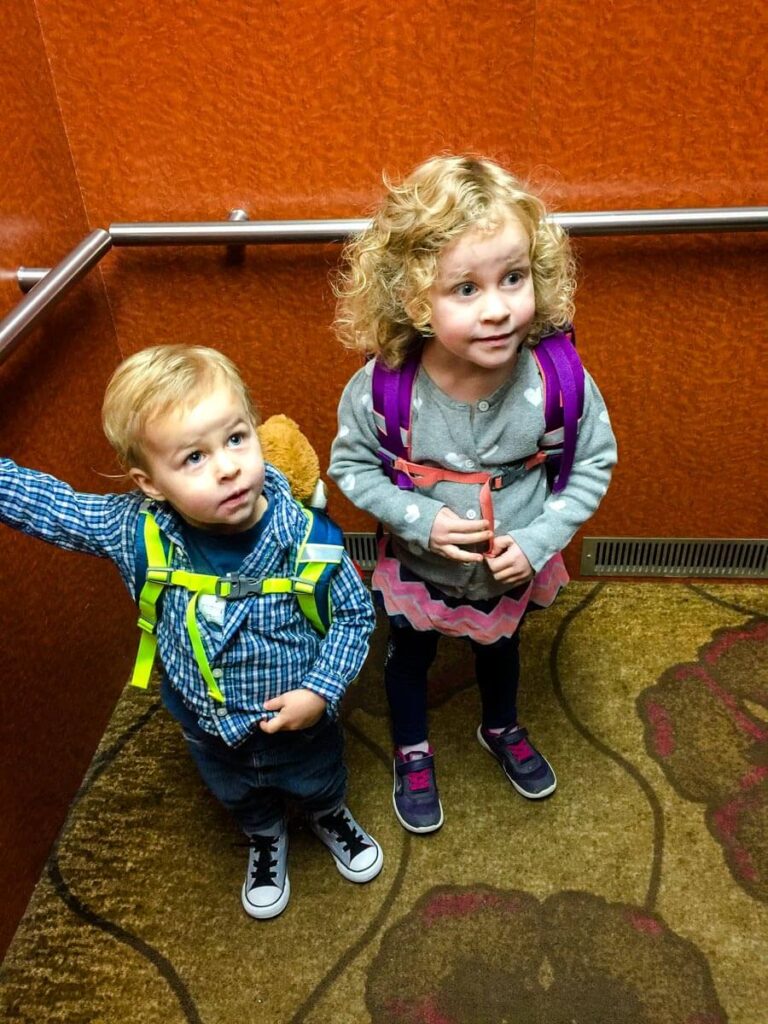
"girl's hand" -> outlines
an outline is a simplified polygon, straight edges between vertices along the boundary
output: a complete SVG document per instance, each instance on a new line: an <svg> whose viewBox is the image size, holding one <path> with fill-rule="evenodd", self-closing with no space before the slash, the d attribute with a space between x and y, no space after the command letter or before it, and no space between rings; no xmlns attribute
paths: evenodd
<svg viewBox="0 0 768 1024"><path fill-rule="evenodd" d="M279 712L273 719L259 721L259 727L266 733L274 733L280 731L294 731L308 728L316 723L325 712L327 704L324 698L307 689L296 689L264 702L265 710Z"/></svg>
<svg viewBox="0 0 768 1024"><path fill-rule="evenodd" d="M429 540L429 550L446 558L463 562L481 562L484 556L480 553L465 551L460 545L487 543L493 537L487 520L464 520L445 505L438 513L433 524Z"/></svg>
<svg viewBox="0 0 768 1024"><path fill-rule="evenodd" d="M495 539L493 555L486 556L487 564L494 578L499 582L518 584L533 578L534 571L529 561L521 549L511 536L505 535Z"/></svg>

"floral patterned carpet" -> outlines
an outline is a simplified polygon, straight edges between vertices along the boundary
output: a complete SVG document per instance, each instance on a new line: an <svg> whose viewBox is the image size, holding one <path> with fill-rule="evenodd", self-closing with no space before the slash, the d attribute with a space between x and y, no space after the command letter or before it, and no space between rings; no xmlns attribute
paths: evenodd
<svg viewBox="0 0 768 1024"><path fill-rule="evenodd" d="M0 1010L5 1021L80 1024L224 1024L337 1024L766 1024L768 1020L768 590L757 585L573 583L550 610L529 617L523 639L522 719L558 771L559 790L547 801L529 802L518 796L474 737L478 708L468 647L444 640L433 673L431 719L445 819L441 832L421 837L404 832L392 814L390 752L380 667L386 637L380 628L365 670L347 696L345 709L351 808L384 846L386 867L370 885L355 887L338 875L326 851L298 820L291 824L291 902L282 916L266 923L248 919L238 901L246 858L233 826L200 785L179 733L152 696L126 689L0 972Z"/></svg>

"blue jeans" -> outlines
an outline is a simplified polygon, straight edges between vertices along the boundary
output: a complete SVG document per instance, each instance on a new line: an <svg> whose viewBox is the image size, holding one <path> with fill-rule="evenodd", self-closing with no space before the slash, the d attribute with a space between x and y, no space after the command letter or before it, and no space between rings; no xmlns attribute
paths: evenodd
<svg viewBox="0 0 768 1024"><path fill-rule="evenodd" d="M287 801L292 799L307 813L313 814L334 809L345 797L347 773L343 760L343 736L338 722L324 715L315 725L305 730L267 734L257 730L242 744L234 748L201 729L197 723L197 716L185 706L177 693L164 678L161 693L164 705L181 726L191 756L209 790L231 812L245 834L267 831L284 817Z"/></svg>

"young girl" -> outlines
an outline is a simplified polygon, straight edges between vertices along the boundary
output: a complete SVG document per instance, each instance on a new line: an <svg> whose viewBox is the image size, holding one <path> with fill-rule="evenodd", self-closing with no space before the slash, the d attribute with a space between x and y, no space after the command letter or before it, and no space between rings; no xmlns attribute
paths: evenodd
<svg viewBox="0 0 768 1024"><path fill-rule="evenodd" d="M528 608L549 606L568 579L560 552L597 507L607 489L617 450L603 398L587 374L573 465L565 489L553 495L540 453L545 427L545 397L533 350L543 335L567 326L572 314L573 262L565 232L547 220L542 202L491 160L439 156L424 163L399 185L391 185L372 225L345 248L347 270L339 277L337 326L342 342L394 369L416 354L419 360L412 392L409 461L450 471L447 479L393 481L382 460L381 415L372 394L373 359L352 377L342 395L329 473L352 502L378 518L386 528L373 577L373 589L391 624L384 674L395 746L393 803L398 819L407 830L421 834L439 829L443 820L427 726L427 676L441 634L467 637L474 652L482 712L477 740L497 759L517 792L530 799L546 798L556 787L555 773L518 722L519 626ZM481 476L505 471L516 479L493 494L491 515Z"/></svg>

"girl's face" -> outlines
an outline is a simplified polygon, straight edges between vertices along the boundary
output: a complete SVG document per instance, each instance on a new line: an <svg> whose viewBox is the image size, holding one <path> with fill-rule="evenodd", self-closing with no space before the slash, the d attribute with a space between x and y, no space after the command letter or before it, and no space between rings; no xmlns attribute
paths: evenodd
<svg viewBox="0 0 768 1024"><path fill-rule="evenodd" d="M519 349L527 338L535 313L535 297L530 265L528 233L515 217L509 214L495 231L471 229L448 246L439 258L437 278L428 293L431 309L431 328L434 335L427 343L446 366L456 370L473 366L493 372L513 367Z"/></svg>

